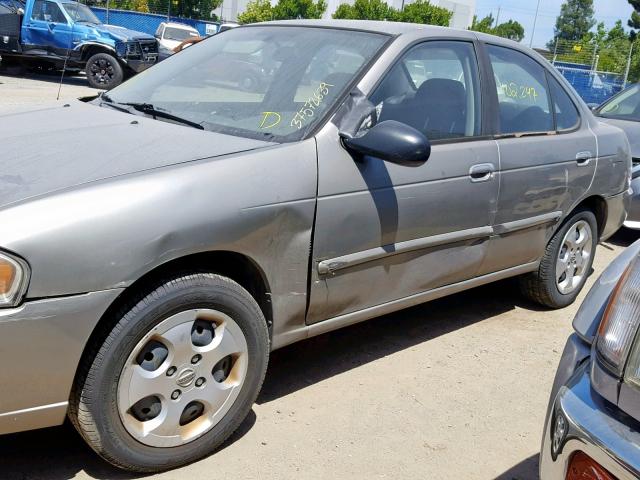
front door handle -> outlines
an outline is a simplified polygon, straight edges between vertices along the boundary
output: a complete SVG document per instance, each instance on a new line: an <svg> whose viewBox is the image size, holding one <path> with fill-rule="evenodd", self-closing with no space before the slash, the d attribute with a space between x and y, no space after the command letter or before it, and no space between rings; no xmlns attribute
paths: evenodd
<svg viewBox="0 0 640 480"><path fill-rule="evenodd" d="M579 167L580 166L587 166L590 162L592 155L590 151L581 151L583 152L578 152L576 155L576 161Z"/></svg>
<svg viewBox="0 0 640 480"><path fill-rule="evenodd" d="M495 167L492 163L483 163L474 165L469 169L469 176L472 183L481 182L490 180L494 177Z"/></svg>

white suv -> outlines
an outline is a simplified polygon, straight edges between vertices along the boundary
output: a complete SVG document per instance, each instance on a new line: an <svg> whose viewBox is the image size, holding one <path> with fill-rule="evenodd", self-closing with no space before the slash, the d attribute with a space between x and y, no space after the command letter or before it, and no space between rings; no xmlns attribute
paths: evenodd
<svg viewBox="0 0 640 480"><path fill-rule="evenodd" d="M160 45L170 50L172 50L186 40L193 38L199 38L200 36L199 32L194 28L185 24L169 22L162 22L156 31L155 36L159 40Z"/></svg>

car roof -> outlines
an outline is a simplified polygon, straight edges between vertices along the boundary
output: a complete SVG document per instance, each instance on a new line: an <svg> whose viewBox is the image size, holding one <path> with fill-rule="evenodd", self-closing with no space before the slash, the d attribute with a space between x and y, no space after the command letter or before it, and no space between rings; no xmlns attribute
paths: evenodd
<svg viewBox="0 0 640 480"><path fill-rule="evenodd" d="M357 20L335 19L309 20L302 19L298 20L285 20L264 22L257 24L251 24L246 26L269 25L278 25L299 26L329 28L339 28L364 31L375 33L381 33L396 36L407 34L420 34L425 37L436 36L449 36L467 38L471 35L482 41L487 41L496 44L501 44L507 46L514 47L520 50L528 50L519 43L511 40L491 35L468 30L432 25L401 22L385 21Z"/></svg>

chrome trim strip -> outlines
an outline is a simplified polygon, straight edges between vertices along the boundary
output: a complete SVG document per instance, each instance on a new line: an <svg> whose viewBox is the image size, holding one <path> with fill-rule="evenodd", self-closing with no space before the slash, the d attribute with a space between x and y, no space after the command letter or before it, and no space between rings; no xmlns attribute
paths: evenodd
<svg viewBox="0 0 640 480"><path fill-rule="evenodd" d="M374 248L325 260L319 262L317 268L319 274L324 275L331 274L339 270L394 255L428 248L445 244L471 240L490 236L493 231L493 227L487 226L442 234L405 241Z"/></svg>
<svg viewBox="0 0 640 480"><path fill-rule="evenodd" d="M501 235L511 233L515 231L529 228L553 222L557 222L562 216L562 211L555 211L549 213L523 219L496 225L494 228L494 234Z"/></svg>
<svg viewBox="0 0 640 480"><path fill-rule="evenodd" d="M502 279L533 271L538 268L539 261L525 264L456 283L440 287L403 298L324 320L310 325L307 330L307 338L318 335L372 318L413 306L474 287L493 282ZM275 344L274 349L285 345Z"/></svg>
<svg viewBox="0 0 640 480"><path fill-rule="evenodd" d="M63 407L68 407L68 401L67 401L57 403L38 406L4 413L0 413L0 417L4 417L25 414L32 413L43 410L52 409Z"/></svg>

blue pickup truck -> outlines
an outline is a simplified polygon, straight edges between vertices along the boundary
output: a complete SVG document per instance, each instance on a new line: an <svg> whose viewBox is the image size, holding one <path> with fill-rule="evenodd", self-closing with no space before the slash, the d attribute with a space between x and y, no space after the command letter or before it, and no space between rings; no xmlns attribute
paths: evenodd
<svg viewBox="0 0 640 480"><path fill-rule="evenodd" d="M71 0L0 0L0 53L3 65L18 64L59 69L63 68L84 70L91 87L108 90L120 84L126 76L142 71L158 61L159 47L157 41L153 36L120 27L102 24L88 6Z"/></svg>

